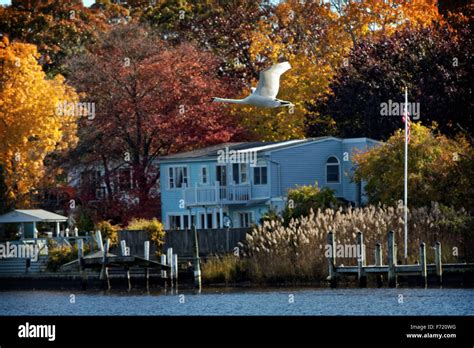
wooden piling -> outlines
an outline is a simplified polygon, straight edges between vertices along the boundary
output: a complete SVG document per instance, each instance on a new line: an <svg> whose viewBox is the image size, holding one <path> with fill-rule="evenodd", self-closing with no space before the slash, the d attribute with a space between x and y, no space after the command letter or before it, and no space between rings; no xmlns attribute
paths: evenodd
<svg viewBox="0 0 474 348"><path fill-rule="evenodd" d="M128 266L126 267L125 268L125 275L127 282L128 291L130 291L132 286L131 283L130 270ZM126 242L125 240L121 240L120 245L121 251L121 255L123 256L127 256L128 253L127 252Z"/></svg>
<svg viewBox="0 0 474 348"><path fill-rule="evenodd" d="M169 284L172 288L174 284L174 279L173 260L173 250L172 248L168 248L167 251L167 260L168 266L170 266L168 277L169 283Z"/></svg>
<svg viewBox="0 0 474 348"><path fill-rule="evenodd" d="M441 286L442 282L442 261L441 248L441 244L440 242L436 242L435 245L435 255L436 273L438 282Z"/></svg>
<svg viewBox="0 0 474 348"><path fill-rule="evenodd" d="M127 256L126 242L125 240L121 240L120 244L121 250L121 255L123 256Z"/></svg>
<svg viewBox="0 0 474 348"><path fill-rule="evenodd" d="M96 239L98 246L99 251L104 251L104 247L102 239L101 233L100 231L96 231Z"/></svg>
<svg viewBox="0 0 474 348"><path fill-rule="evenodd" d="M87 286L87 275L86 271L84 267L84 247L82 238L77 240L78 258L78 263L79 271L81 276L82 290L86 290Z"/></svg>
<svg viewBox="0 0 474 348"><path fill-rule="evenodd" d="M177 286L178 278L178 269L179 271L178 264L178 256L177 254L173 254L173 262L174 272L174 276L176 284Z"/></svg>
<svg viewBox="0 0 474 348"><path fill-rule="evenodd" d="M421 282L422 286L427 287L427 273L426 254L426 245L425 243L421 243L420 246L420 258L421 278Z"/></svg>
<svg viewBox="0 0 474 348"><path fill-rule="evenodd" d="M193 253L194 251L194 283L196 288L200 291L202 286L201 277L200 259L199 254L199 245L197 233L197 229L195 225L193 225L194 235L194 248Z"/></svg>
<svg viewBox="0 0 474 348"><path fill-rule="evenodd" d="M111 288L110 283L107 264L107 254L109 250L110 244L110 239L107 239L105 245L104 247L103 245L103 257L102 262L101 279L105 279L105 286L108 291Z"/></svg>
<svg viewBox="0 0 474 348"><path fill-rule="evenodd" d="M388 247L387 251L388 259L388 286L391 287L396 287L397 285L396 273L395 269L396 265L396 261L395 242L394 233L393 231L389 231L388 236Z"/></svg>
<svg viewBox="0 0 474 348"><path fill-rule="evenodd" d="M382 248L380 243L377 243L375 247L375 266L382 266L383 263L382 258ZM379 288L383 286L383 278L382 274L376 274L376 279L377 285Z"/></svg>
<svg viewBox="0 0 474 348"><path fill-rule="evenodd" d="M367 277L364 271L364 267L366 266L366 262L365 247L364 242L363 233L359 231L357 234L357 250L358 258L357 256L358 266L358 277L359 287L366 287L367 285Z"/></svg>
<svg viewBox="0 0 474 348"><path fill-rule="evenodd" d="M167 270L161 270L161 278L163 282L163 287L167 287L166 286ZM167 259L166 261L166 256L165 254L161 254L160 257L160 262L162 265L166 265Z"/></svg>
<svg viewBox="0 0 474 348"><path fill-rule="evenodd" d="M150 252L149 254L150 248L150 243L149 241L145 241L144 244L144 259L149 260L150 258ZM148 290L149 286L149 269L147 266L145 269L145 275L146 287Z"/></svg>
<svg viewBox="0 0 474 348"><path fill-rule="evenodd" d="M335 268L336 262L336 253L334 236L332 231L329 231L327 235L327 244L329 253L328 258L328 279L330 283L331 288L335 288L337 285L337 276Z"/></svg>

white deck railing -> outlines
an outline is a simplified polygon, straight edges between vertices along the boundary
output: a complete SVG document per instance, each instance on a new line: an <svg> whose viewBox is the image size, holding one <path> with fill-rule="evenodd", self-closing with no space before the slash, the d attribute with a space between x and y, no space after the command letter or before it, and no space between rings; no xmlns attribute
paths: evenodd
<svg viewBox="0 0 474 348"><path fill-rule="evenodd" d="M212 186L201 187L197 186L184 189L184 198L186 206L195 205L220 204L245 203L251 199L251 189L249 184L239 185L219 186L217 182L216 185Z"/></svg>

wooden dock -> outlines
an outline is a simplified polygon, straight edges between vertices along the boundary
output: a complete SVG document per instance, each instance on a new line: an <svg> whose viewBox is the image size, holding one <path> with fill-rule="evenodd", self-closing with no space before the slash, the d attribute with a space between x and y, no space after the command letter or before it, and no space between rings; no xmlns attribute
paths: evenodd
<svg viewBox="0 0 474 348"><path fill-rule="evenodd" d="M150 245L149 241L144 241L144 253L143 257L135 255L129 255L129 248L126 247L125 241L121 241L120 246L121 255L116 255L109 252L110 244L109 238L103 245L99 230L96 234L96 239L99 250L88 255L84 255L84 246L82 240L78 240L78 259L62 266L62 268L75 268L79 270L82 278L82 288L87 289L88 273L85 269L100 269L100 277L104 282L105 289L111 289L109 273L109 269L122 270L129 290L132 288L130 273L130 269L143 269L146 287L148 289L150 269L158 270L164 286L168 283L172 287L177 287L178 270L177 255L173 253L172 248L169 248L166 255L161 255L160 262L156 261L150 260Z"/></svg>
<svg viewBox="0 0 474 348"><path fill-rule="evenodd" d="M396 287L398 284L398 276L415 276L419 278L421 285L426 287L428 284L428 275L436 275L437 283L441 285L443 282L443 274L456 273L466 274L474 272L474 263L447 263L443 264L441 258L441 242L436 242L434 246L435 254L435 264L427 264L426 257L426 243L421 243L419 249L419 264L397 265L396 245L393 231L389 231L387 243L387 263L383 265L382 254L382 247L380 243L376 243L374 257L375 263L372 265L366 265L366 255L363 234L358 232L356 241L357 245L357 250L360 250L360 254L357 259L357 266L349 266L337 265L336 250L336 246L333 232L329 232L327 236L327 242L330 252L330 257L328 257L328 275L327 279L330 283L331 287L336 287L338 279L343 275L351 275L356 276L360 287L367 287L367 275L374 275L379 287L383 286L384 275L389 287Z"/></svg>

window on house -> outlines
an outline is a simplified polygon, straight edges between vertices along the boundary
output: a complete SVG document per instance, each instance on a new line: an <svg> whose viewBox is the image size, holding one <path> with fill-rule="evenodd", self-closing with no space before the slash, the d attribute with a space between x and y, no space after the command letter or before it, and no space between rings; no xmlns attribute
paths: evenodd
<svg viewBox="0 0 474 348"><path fill-rule="evenodd" d="M209 178L208 167L206 166L202 166L201 169L200 178L201 184L205 185L209 184Z"/></svg>
<svg viewBox="0 0 474 348"><path fill-rule="evenodd" d="M248 169L247 171L248 166L247 163L234 163L232 168L232 172L233 180L236 184L243 184L247 183L248 173Z"/></svg>
<svg viewBox="0 0 474 348"><path fill-rule="evenodd" d="M242 212L244 213L239 213L239 221L240 227L244 228L246 227L250 227L252 223L252 213L250 212Z"/></svg>
<svg viewBox="0 0 474 348"><path fill-rule="evenodd" d="M329 183L339 183L340 181L340 163L337 157L333 156L329 157L326 163L326 182Z"/></svg>
<svg viewBox="0 0 474 348"><path fill-rule="evenodd" d="M179 215L169 215L169 226L171 230L176 230L181 228L181 216Z"/></svg>
<svg viewBox="0 0 474 348"><path fill-rule="evenodd" d="M255 167L254 170L254 184L257 185L263 185L267 184L267 167L265 166L261 166L263 167Z"/></svg>
<svg viewBox="0 0 474 348"><path fill-rule="evenodd" d="M220 184L220 186L226 186L227 184L227 173L226 166L222 165L218 165L217 167L216 165L216 182L217 180Z"/></svg>
<svg viewBox="0 0 474 348"><path fill-rule="evenodd" d="M170 189L177 188L187 187L189 186L188 179L188 174L187 167L182 166L180 167L170 167L168 172L169 186Z"/></svg>

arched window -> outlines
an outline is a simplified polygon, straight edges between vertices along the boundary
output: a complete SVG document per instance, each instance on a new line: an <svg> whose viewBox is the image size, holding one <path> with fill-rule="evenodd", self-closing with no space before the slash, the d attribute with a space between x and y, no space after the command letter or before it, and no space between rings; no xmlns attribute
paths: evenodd
<svg viewBox="0 0 474 348"><path fill-rule="evenodd" d="M326 166L326 182L329 183L339 183L340 181L340 163L337 157L333 156L332 156L327 159Z"/></svg>

